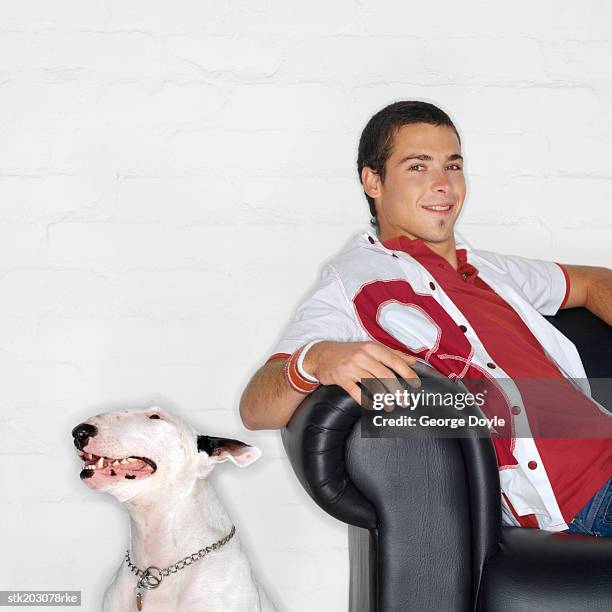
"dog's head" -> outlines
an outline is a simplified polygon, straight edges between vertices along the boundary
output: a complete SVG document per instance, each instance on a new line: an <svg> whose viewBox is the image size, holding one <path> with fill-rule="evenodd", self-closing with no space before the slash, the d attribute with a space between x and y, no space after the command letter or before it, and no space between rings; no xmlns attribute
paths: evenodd
<svg viewBox="0 0 612 612"><path fill-rule="evenodd" d="M94 416L73 428L72 434L77 452L84 464L79 477L93 489L109 492L123 502L139 494L160 493L177 486L187 486L196 480L206 478L217 464L229 461L241 467L248 466L261 456L261 451L238 440L201 435L178 417L157 407L145 409L108 412Z"/></svg>

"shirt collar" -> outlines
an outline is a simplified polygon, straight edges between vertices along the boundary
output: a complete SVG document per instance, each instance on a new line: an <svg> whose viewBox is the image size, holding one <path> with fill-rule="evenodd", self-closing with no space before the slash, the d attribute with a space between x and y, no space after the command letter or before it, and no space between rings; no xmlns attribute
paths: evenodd
<svg viewBox="0 0 612 612"><path fill-rule="evenodd" d="M361 240L366 241L371 248L389 253L400 251L408 254L414 257L418 261L419 256L432 257L436 257L445 262L446 261L432 250L420 239L413 239L403 236L399 236L386 241L382 244L375 232L368 230L361 234ZM471 279L478 276L478 270L468 259L476 262L480 260L469 245L458 232L455 231L455 238L457 261L458 262L457 273L461 275L467 274L467 277Z"/></svg>
<svg viewBox="0 0 612 612"><path fill-rule="evenodd" d="M380 244L385 248L392 251L400 251L415 257L422 255L428 256L435 255L440 256L424 243L423 240L418 238L412 239L406 236L397 236L383 242L369 234L370 237L375 238L376 243ZM467 252L469 248L462 239L455 236L456 240L456 254L459 268L467 263Z"/></svg>

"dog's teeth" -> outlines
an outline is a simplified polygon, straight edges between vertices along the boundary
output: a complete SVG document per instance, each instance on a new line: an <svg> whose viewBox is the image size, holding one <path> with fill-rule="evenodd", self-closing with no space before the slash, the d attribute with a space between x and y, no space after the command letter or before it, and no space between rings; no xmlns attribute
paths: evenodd
<svg viewBox="0 0 612 612"><path fill-rule="evenodd" d="M127 458L128 463L129 462L131 462L138 461L134 458L131 457Z"/></svg>
<svg viewBox="0 0 612 612"><path fill-rule="evenodd" d="M92 459L92 457L91 453L86 453L86 457L90 460Z"/></svg>
<svg viewBox="0 0 612 612"><path fill-rule="evenodd" d="M100 457L96 465L97 469L99 469L103 468L104 464L104 458L102 457Z"/></svg>
<svg viewBox="0 0 612 612"><path fill-rule="evenodd" d="M121 464L121 461L117 459L118 460L113 461L111 465L116 466Z"/></svg>
<svg viewBox="0 0 612 612"><path fill-rule="evenodd" d="M125 458L120 461L121 464L126 464L130 463L130 460L127 458Z"/></svg>

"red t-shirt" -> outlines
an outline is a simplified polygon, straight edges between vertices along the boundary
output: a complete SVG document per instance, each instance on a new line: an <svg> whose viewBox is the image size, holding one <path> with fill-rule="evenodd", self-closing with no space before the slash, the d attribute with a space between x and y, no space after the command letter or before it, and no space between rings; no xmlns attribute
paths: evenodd
<svg viewBox="0 0 612 612"><path fill-rule="evenodd" d="M608 438L562 437L537 437L537 431L552 431L546 427L555 425L549 421L563 412L565 417L570 408L576 419L601 418L593 402L572 386L545 353L540 343L514 309L497 294L479 277L477 269L467 261L466 249L457 249L458 270L454 269L445 259L432 250L422 241L401 236L382 243L387 249L406 252L424 266L462 313L493 359L513 380L520 390L530 424L534 426L534 438L565 521L570 521L612 474L612 445ZM523 526L538 527L534 516L517 517ZM501 455L501 445L496 445L500 466L507 462L507 455ZM562 306L566 303L569 292L569 278L561 265L566 281L566 291ZM544 379L556 379L554 383L546 385Z"/></svg>

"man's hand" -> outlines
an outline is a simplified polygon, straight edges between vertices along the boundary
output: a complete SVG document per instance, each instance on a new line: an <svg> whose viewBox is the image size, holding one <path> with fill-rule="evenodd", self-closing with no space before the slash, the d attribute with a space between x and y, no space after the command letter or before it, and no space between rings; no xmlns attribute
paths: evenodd
<svg viewBox="0 0 612 612"><path fill-rule="evenodd" d="M302 366L307 373L315 377L324 385L333 384L340 386L357 402L361 404L361 388L356 384L363 379L378 379L383 381L381 392L393 392L404 389L396 376L403 378L413 387L421 386L417 374L409 367L416 363L416 358L388 348L381 344L373 341L343 343L323 341L313 345L306 354Z"/></svg>

